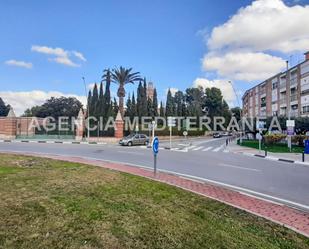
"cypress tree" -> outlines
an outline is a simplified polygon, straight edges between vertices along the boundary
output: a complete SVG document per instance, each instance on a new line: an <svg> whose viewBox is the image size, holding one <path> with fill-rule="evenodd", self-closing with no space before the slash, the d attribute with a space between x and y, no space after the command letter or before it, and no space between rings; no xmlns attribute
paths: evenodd
<svg viewBox="0 0 309 249"><path fill-rule="evenodd" d="M133 91L132 100L132 104L131 102L132 108L132 117L135 118L133 117L137 116L137 107L135 99L134 93Z"/></svg>
<svg viewBox="0 0 309 249"><path fill-rule="evenodd" d="M96 109L98 100L99 97L98 94L97 84L95 83L93 90L91 101L90 110L90 115L93 116L97 116L97 107Z"/></svg>
<svg viewBox="0 0 309 249"><path fill-rule="evenodd" d="M173 116L174 116L174 100L171 93L170 89L169 89L167 94L166 107L165 113L166 117Z"/></svg>
<svg viewBox="0 0 309 249"><path fill-rule="evenodd" d="M131 118L132 114L132 103L130 95L130 93L127 99L126 106L125 115L123 115Z"/></svg>
<svg viewBox="0 0 309 249"><path fill-rule="evenodd" d="M103 116L104 110L104 103L105 105L104 101L103 88L103 84L101 81L99 91L99 95L96 108L97 109L97 113L98 117Z"/></svg>
<svg viewBox="0 0 309 249"><path fill-rule="evenodd" d="M111 73L109 69L105 69L107 70L104 70L103 81L104 79L106 83L105 85L104 100L104 107L103 112L104 120L107 120L108 116L109 117L111 109L111 98L110 91L111 77Z"/></svg>
<svg viewBox="0 0 309 249"><path fill-rule="evenodd" d="M141 118L143 114L142 115L143 110L142 105L142 101L143 89L142 82L139 82L138 88L137 91L137 114L140 120L140 118Z"/></svg>
<svg viewBox="0 0 309 249"><path fill-rule="evenodd" d="M152 117L154 117L154 113L153 104L152 100L149 98L147 100L147 116Z"/></svg>
<svg viewBox="0 0 309 249"><path fill-rule="evenodd" d="M154 88L153 99L153 110L155 118L157 115L158 117L158 104L157 93L156 88Z"/></svg>
<svg viewBox="0 0 309 249"><path fill-rule="evenodd" d="M165 115L163 102L161 100L160 105L160 111L159 115L162 117L166 116Z"/></svg>
<svg viewBox="0 0 309 249"><path fill-rule="evenodd" d="M92 93L90 89L88 93L87 104L87 116L91 116L89 115L91 111L91 109L90 111L91 105ZM89 114L88 112L89 110Z"/></svg>

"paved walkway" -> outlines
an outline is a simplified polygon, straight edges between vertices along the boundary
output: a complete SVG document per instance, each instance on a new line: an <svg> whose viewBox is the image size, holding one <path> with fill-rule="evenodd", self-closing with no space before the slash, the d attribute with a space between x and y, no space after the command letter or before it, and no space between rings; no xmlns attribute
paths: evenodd
<svg viewBox="0 0 309 249"><path fill-rule="evenodd" d="M265 218L277 223L285 226L306 236L309 237L309 214L289 207L264 200L228 189L218 186L212 185L175 175L159 172L154 176L153 172L148 169L122 164L118 164L97 160L90 159L79 157L69 157L54 155L45 155L33 153L23 153L23 154L43 157L55 159L88 164L128 173L144 177L169 184L219 201L254 214Z"/></svg>

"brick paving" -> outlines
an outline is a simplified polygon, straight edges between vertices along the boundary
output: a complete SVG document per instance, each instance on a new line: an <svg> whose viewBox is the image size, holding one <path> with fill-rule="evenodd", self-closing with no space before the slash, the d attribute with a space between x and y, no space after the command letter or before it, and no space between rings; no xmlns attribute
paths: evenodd
<svg viewBox="0 0 309 249"><path fill-rule="evenodd" d="M152 171L139 167L131 166L124 164L112 163L99 160L89 159L78 157L69 157L54 155L45 155L33 153L23 153L29 155L44 157L60 160L89 164L90 165L98 166L114 170L128 173L144 177L169 184L216 200L265 218L294 230L308 237L309 237L309 213L301 211L282 205L250 196L222 187L185 178L180 176L159 172L158 172L155 177Z"/></svg>

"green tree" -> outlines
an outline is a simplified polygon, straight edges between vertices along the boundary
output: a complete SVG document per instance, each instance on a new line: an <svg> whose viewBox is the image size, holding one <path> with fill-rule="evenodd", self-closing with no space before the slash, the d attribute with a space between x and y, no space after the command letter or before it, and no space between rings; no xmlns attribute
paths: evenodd
<svg viewBox="0 0 309 249"><path fill-rule="evenodd" d="M184 110L184 105L185 107L184 103L185 99L184 101L184 95L182 91L177 91L175 94L174 100L175 98L175 109L176 109L175 111L177 116L183 116L185 115Z"/></svg>
<svg viewBox="0 0 309 249"><path fill-rule="evenodd" d="M132 117L135 118L133 117L138 116L137 113L137 107L134 93L133 91L131 106L132 104Z"/></svg>
<svg viewBox="0 0 309 249"><path fill-rule="evenodd" d="M202 111L204 98L205 98L203 89L201 88L188 88L187 90L186 88L186 93L185 97L187 105L187 115L190 116L200 117L203 113Z"/></svg>
<svg viewBox="0 0 309 249"><path fill-rule="evenodd" d="M174 99L171 93L170 89L168 89L166 104L166 106L165 113L166 117L173 116L175 116L174 110L175 112L174 105Z"/></svg>
<svg viewBox="0 0 309 249"><path fill-rule="evenodd" d="M46 102L42 105L31 108L31 115L44 118L50 116L55 118L56 119L61 116L70 117L77 117L79 111L82 107L82 106L81 102L77 99L73 97L58 97L60 98L51 97L50 99L46 100Z"/></svg>
<svg viewBox="0 0 309 249"><path fill-rule="evenodd" d="M10 106L5 104L1 97L0 98L0 116L7 116L8 113L10 109Z"/></svg>
<svg viewBox="0 0 309 249"><path fill-rule="evenodd" d="M158 101L156 88L154 88L153 97L153 102L152 100L153 108L153 113L155 117L158 116Z"/></svg>
<svg viewBox="0 0 309 249"><path fill-rule="evenodd" d="M231 113L237 120L238 122L240 120L241 116L241 111L242 111L240 107L233 107L235 108L231 108Z"/></svg>
<svg viewBox="0 0 309 249"><path fill-rule="evenodd" d="M121 68L117 68L113 69L111 76L112 81L117 84L118 84L119 87L118 88L117 95L119 99L119 110L122 116L124 115L124 106L125 88L124 89L125 84L131 83L134 84L134 82L141 80L139 72L136 72L132 73L133 68L129 68L127 69L123 67L119 67Z"/></svg>
<svg viewBox="0 0 309 249"><path fill-rule="evenodd" d="M166 116L165 115L165 111L164 106L162 100L160 103L160 111L159 115L162 117Z"/></svg>
<svg viewBox="0 0 309 249"><path fill-rule="evenodd" d="M103 114L104 120L107 120L108 116L109 118L109 113L111 110L111 98L110 91L111 77L111 73L110 69L105 69L103 74L102 79L103 83L105 80L105 90L104 95Z"/></svg>
<svg viewBox="0 0 309 249"><path fill-rule="evenodd" d="M99 97L97 86L96 82L95 84L92 92L92 95L90 105L90 111L89 109L90 114L89 115L91 116L95 116L96 118L97 114L97 108Z"/></svg>
<svg viewBox="0 0 309 249"><path fill-rule="evenodd" d="M103 88L103 84L101 81L99 89L99 93L98 100L96 106L96 113L97 117L99 117L103 116L104 112L104 99Z"/></svg>

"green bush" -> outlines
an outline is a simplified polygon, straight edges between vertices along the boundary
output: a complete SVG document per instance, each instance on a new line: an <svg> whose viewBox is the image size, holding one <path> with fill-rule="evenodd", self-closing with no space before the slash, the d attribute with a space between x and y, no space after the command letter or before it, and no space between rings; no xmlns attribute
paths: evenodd
<svg viewBox="0 0 309 249"><path fill-rule="evenodd" d="M273 145L273 144L281 142L282 140L286 138L286 135L280 134L268 134L270 135L265 135L264 138L265 144L269 145Z"/></svg>
<svg viewBox="0 0 309 249"><path fill-rule="evenodd" d="M296 136L292 136L292 143L297 144L299 146L304 146L304 140L309 139L309 137L304 135L294 135Z"/></svg>

